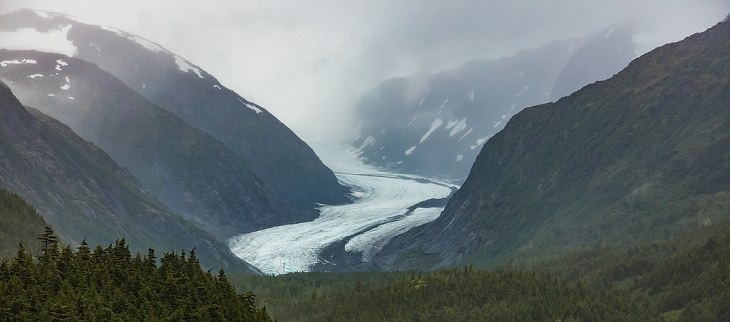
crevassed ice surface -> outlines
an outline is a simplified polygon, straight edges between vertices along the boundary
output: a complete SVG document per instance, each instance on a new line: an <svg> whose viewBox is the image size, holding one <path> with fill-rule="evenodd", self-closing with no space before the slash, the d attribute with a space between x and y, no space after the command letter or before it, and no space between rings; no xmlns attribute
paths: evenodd
<svg viewBox="0 0 730 322"><path fill-rule="evenodd" d="M408 208L422 201L433 198L443 198L448 196L452 185L430 179L384 172L378 170L359 161L353 152L337 152L333 150L318 149L321 158L336 174L339 180L352 188L355 202L345 205L325 205L320 207L320 215L315 221L280 226L241 235L229 239L229 246L234 254L256 267L266 274L281 274L291 272L309 271L311 267L319 261L319 254L323 248L335 242L349 239L345 246L346 251L361 253L364 261L370 260L389 240L413 227L435 220L444 208L420 208L408 213Z"/></svg>

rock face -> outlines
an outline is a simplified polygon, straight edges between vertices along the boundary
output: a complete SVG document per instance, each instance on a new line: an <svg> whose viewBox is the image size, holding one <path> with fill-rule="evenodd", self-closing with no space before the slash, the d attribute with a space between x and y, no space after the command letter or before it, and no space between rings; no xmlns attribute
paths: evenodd
<svg viewBox="0 0 730 322"><path fill-rule="evenodd" d="M18 193L41 212L47 222L54 226L64 239L71 244L77 244L85 237L90 244L110 244L116 239L125 238L136 251L146 251L149 246L159 251L192 249L196 247L201 260L207 267L250 271L254 269L234 256L224 244L168 210L152 196L145 192L141 184L126 170L120 167L100 149L75 135L68 127L36 110L28 109L21 104L4 83L0 82L0 187ZM29 60L19 62L31 64Z"/></svg>
<svg viewBox="0 0 730 322"><path fill-rule="evenodd" d="M154 43L131 34L109 28L83 23L64 15L26 10L22 10L0 17L0 31L15 31L31 28L40 33L64 32L66 40L73 49L73 56L95 64L113 75L151 102L172 113L194 127L208 133L238 155L258 177L291 205L302 212L309 210L317 203L336 203L347 202L347 189L339 184L333 173L324 165L310 148L290 130L262 107L245 99L221 84L211 75L188 61Z"/></svg>
<svg viewBox="0 0 730 322"><path fill-rule="evenodd" d="M381 266L392 269L410 267L429 268L466 263L493 263L508 260L537 260L596 245L630 245L635 242L658 240L728 217L727 207L730 203L730 46L730 23L723 22L706 31L676 43L663 46L635 60L625 69L611 79L590 85L556 102L528 108L514 116L504 129L488 141L481 151L467 180L450 201L439 219L395 239L376 259Z"/></svg>
<svg viewBox="0 0 730 322"><path fill-rule="evenodd" d="M579 39L554 42L532 50L527 50L512 56L499 59L469 62L459 68L421 77L399 78L387 80L361 98L358 108L362 121L360 138L351 144L359 149L366 162L397 171L447 179L462 182L467 175L482 145L492 136L504 127L510 117L525 107L551 101L567 95L592 82L608 78L626 66L635 57L632 36L632 28L628 25L617 25L607 30Z"/></svg>
<svg viewBox="0 0 730 322"><path fill-rule="evenodd" d="M173 114L153 104L110 74L89 63L62 55L29 51L0 50L0 61L9 62L0 67L0 77L8 82L21 101L66 124L80 136L101 148L123 167L127 168L149 191L170 209L224 240L234 234L277 225L308 220L314 215L314 209L299 212L258 177L243 158L207 133L192 127ZM8 63L25 61L34 63Z"/></svg>

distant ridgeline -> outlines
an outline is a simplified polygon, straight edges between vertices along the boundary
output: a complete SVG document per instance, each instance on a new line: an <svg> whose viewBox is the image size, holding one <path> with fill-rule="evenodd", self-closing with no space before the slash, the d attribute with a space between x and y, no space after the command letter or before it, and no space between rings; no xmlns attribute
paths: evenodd
<svg viewBox="0 0 730 322"><path fill-rule="evenodd" d="M150 249L145 257L131 254L124 240L120 240L106 248L99 246L92 248L84 241L75 251L68 247L61 249L59 241L51 228L47 227L39 238L41 246L37 259L20 244L13 259L0 263L0 316L2 320L23 321L254 321L272 321L265 309L256 307L254 293L238 294L221 269L217 275L202 271L194 249L188 254L165 253L158 262L154 250Z"/></svg>
<svg viewBox="0 0 730 322"><path fill-rule="evenodd" d="M575 91L592 82L608 78L625 67L634 57L633 31L630 24L620 24L581 38L556 41L503 58L467 62L458 68L427 75L393 78L383 82L363 96L358 102L357 109L360 126L360 137L351 143L367 163L397 171L431 177L444 178L462 182L467 175L484 143L505 126L511 117L525 107L556 100Z"/></svg>
<svg viewBox="0 0 730 322"><path fill-rule="evenodd" d="M0 88L0 187L16 192L37 208L64 239L77 246L83 236L91 243L105 244L124 237L133 249L142 245L167 250L189 249L196 244L203 265L252 272L257 270L233 255L225 243L230 236L274 226L309 221L317 217L316 205L347 203L349 189L339 183L333 172L324 165L311 148L263 107L245 99L219 82L213 75L153 42L116 29L84 23L63 14L24 9L0 15L0 32L27 38L32 44L22 50L0 49L0 77L5 85ZM0 39L0 47L17 48L6 36Z"/></svg>

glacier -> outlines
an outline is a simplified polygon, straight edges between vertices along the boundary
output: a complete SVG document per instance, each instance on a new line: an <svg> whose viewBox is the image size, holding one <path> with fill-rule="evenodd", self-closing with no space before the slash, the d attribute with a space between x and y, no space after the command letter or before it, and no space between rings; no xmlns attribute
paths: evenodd
<svg viewBox="0 0 730 322"><path fill-rule="evenodd" d="M228 243L231 250L235 255L253 265L266 274L279 274L308 271L320 261L319 255L325 247L334 243L347 240L345 251L361 253L363 261L368 261L395 236L403 233L413 227L427 223L438 218L443 208L419 208L409 211L409 207L425 200L446 198L456 186L446 182L414 176L385 172L362 163L357 157L357 152L352 150L340 152L329 149L318 149L321 158L335 173L340 181L352 189L353 203L341 205L321 205L319 208L320 216L313 221L279 226L244 234L231 238Z"/></svg>

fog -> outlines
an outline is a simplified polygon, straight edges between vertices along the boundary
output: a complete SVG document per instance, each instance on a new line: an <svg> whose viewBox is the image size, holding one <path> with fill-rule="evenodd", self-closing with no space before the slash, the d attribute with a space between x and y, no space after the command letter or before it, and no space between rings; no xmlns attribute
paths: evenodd
<svg viewBox="0 0 730 322"><path fill-rule="evenodd" d="M261 0L203 2L184 0L161 0L155 1L119 0L0 0L0 11L9 11L24 7L70 14L84 21L116 27L154 41L207 70L228 87L268 109L307 141L314 144L343 139L354 135L353 110L358 96L387 78L433 72L458 66L469 60L505 56L555 40L583 35L622 22L632 21L639 31L635 38L640 54L664 43L675 41L710 27L727 16L730 6L728 0L617 0L613 1L569 0L552 1L538 0L513 1L487 0L448 1L444 0L372 0L368 1L316 0L307 1Z"/></svg>

